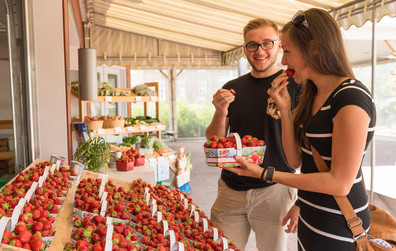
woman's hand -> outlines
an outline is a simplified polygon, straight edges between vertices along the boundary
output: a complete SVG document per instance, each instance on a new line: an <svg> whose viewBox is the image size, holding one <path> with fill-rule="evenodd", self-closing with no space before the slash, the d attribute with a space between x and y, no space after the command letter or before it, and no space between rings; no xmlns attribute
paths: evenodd
<svg viewBox="0 0 396 251"><path fill-rule="evenodd" d="M285 230L286 233L296 233L298 229L298 220L300 212L300 207L293 205L289 210L282 222L282 226L284 226L289 222L286 229Z"/></svg>
<svg viewBox="0 0 396 251"><path fill-rule="evenodd" d="M242 176L247 176L256 178L260 178L261 176L261 174L264 169L258 165L250 163L246 160L243 158L239 156L236 156L235 158L237 162L241 164L241 166L235 167L221 167L236 174Z"/></svg>
<svg viewBox="0 0 396 251"><path fill-rule="evenodd" d="M287 85L289 84L287 74L284 72L272 81L272 86L267 92L275 102L277 106L281 113L283 112L281 111L290 111L291 103L291 99L287 89Z"/></svg>

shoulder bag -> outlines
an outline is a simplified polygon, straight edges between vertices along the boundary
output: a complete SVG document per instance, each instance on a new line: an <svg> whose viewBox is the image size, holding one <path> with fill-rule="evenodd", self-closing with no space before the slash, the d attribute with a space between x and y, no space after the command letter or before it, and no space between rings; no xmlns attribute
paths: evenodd
<svg viewBox="0 0 396 251"><path fill-rule="evenodd" d="M396 251L396 220L386 211L375 206L376 205L369 204L371 219L369 233L367 234L363 228L361 219L356 214L349 200L346 196L333 196L342 212L346 220L347 224L353 235L353 238L357 244L356 249L358 251ZM315 163L320 172L330 171L328 167L315 148L314 149L311 144L311 148Z"/></svg>

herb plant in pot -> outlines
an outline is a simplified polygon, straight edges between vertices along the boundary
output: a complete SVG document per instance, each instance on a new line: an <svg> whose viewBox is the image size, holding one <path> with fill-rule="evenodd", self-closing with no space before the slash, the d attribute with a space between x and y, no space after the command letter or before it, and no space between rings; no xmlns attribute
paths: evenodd
<svg viewBox="0 0 396 251"><path fill-rule="evenodd" d="M78 146L74 155L73 159L81 162L88 166L88 169L92 171L98 172L104 165L109 163L110 159L110 149L109 144L105 142L104 138L97 136L93 137L90 137L87 141L83 142Z"/></svg>

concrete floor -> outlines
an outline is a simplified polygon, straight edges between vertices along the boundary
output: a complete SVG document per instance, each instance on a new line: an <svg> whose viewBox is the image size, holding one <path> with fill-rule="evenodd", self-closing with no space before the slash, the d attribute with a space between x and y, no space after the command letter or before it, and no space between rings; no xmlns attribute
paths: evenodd
<svg viewBox="0 0 396 251"><path fill-rule="evenodd" d="M191 194L192 198L208 217L210 214L210 209L217 195L217 182L220 176L221 169L207 166L205 162L205 158L203 149L204 139L196 140L182 140L178 139L177 141L166 141L166 145L175 150L182 146L186 147L188 153L191 153L191 158L193 166L190 185L192 189ZM380 190L385 191L386 195L374 193L374 203L379 206L386 209L396 218L396 188L393 180L396 175L396 157L394 153L396 148L396 139L385 137L376 137L376 150L377 154L376 161L375 178L373 183L375 187L374 191L377 191L376 187L380 185ZM364 174L366 178L366 186L369 187L370 183L370 152L369 150L364 161L363 166ZM297 239L296 234L289 234L288 243L288 251L297 251ZM258 249L255 246L255 237L253 231L245 251L254 251ZM386 168L382 166L387 166Z"/></svg>

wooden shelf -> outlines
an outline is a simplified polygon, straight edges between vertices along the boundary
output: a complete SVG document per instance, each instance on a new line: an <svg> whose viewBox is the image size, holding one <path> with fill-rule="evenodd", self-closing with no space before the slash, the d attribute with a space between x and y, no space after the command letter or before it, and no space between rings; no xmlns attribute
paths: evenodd
<svg viewBox="0 0 396 251"><path fill-rule="evenodd" d="M167 128L166 127L165 123L157 123L154 125L136 126L132 126L117 128L106 128L95 130L91 130L91 135L105 135L126 134L137 134L153 132L158 132L163 131Z"/></svg>
<svg viewBox="0 0 396 251"><path fill-rule="evenodd" d="M14 151L10 151L6 152L0 152L0 160L6 160L14 158Z"/></svg>
<svg viewBox="0 0 396 251"><path fill-rule="evenodd" d="M129 102L133 103L140 102L159 102L159 97L157 96L137 96L136 94L132 93L128 96L98 96L98 99L95 101L81 101L86 103L105 102L111 103L115 102ZM72 89L71 93L76 97L79 98L79 92ZM115 88L115 90L127 90L125 89L119 88Z"/></svg>
<svg viewBox="0 0 396 251"><path fill-rule="evenodd" d="M98 96L98 99L95 101L87 101L79 100L79 122L84 122L85 112L85 106L90 107L90 103L97 103L104 102L113 103L120 102L133 103L142 102L144 105L144 115L147 116L147 103L154 102L156 107L156 116L159 120L160 113L159 112L160 107L159 96L138 96L134 93L132 89L120 88L115 88L112 90L129 91L131 94L127 96ZM141 126L137 126L118 128L117 129L113 128L102 129L90 131L92 135L107 135L130 134L143 134L147 135L151 132L156 132L158 138L161 138L161 131L166 130L166 125L163 123L156 123L154 124L146 125L146 129L142 130ZM159 91L158 82L153 82L151 83L144 83L149 87L153 87L158 95ZM71 94L79 99L79 92L71 88ZM128 111L127 117L132 117L131 111ZM87 115L90 116L90 108ZM102 88L98 88L98 93L100 89Z"/></svg>

